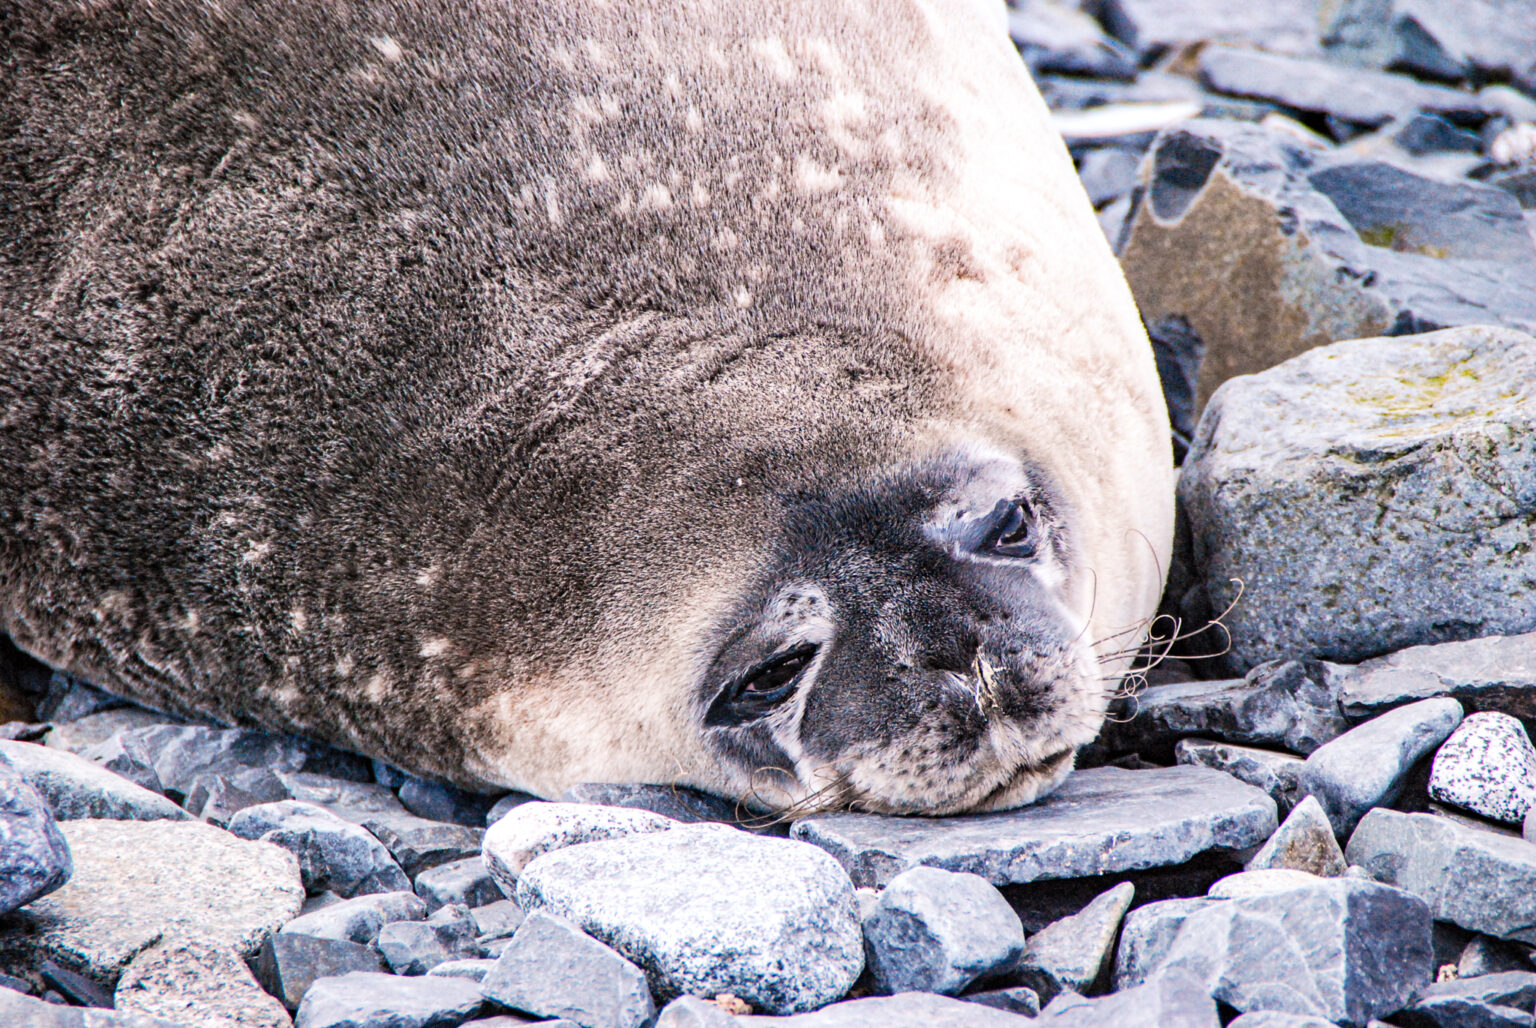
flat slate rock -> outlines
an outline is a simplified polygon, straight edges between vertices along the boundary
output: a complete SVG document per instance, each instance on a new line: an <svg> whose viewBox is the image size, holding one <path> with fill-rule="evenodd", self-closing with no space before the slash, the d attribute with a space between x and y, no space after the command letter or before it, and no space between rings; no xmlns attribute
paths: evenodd
<svg viewBox="0 0 1536 1028"><path fill-rule="evenodd" d="M73 874L71 850L42 797L4 757L0 757L0 914L7 913L63 886Z"/></svg>
<svg viewBox="0 0 1536 1028"><path fill-rule="evenodd" d="M428 913L425 902L412 892L399 892L369 894L329 904L306 912L282 925L282 932L332 939L338 939L366 945L373 943L384 925L403 920L422 920Z"/></svg>
<svg viewBox="0 0 1536 1028"><path fill-rule="evenodd" d="M485 829L444 822L433 821L407 813L399 814L385 811L360 817L359 823L382 842L407 875L413 877L428 869L479 854Z"/></svg>
<svg viewBox="0 0 1536 1028"><path fill-rule="evenodd" d="M361 972L355 972L340 976L318 979L306 994L295 1019L296 1028L445 1028L465 1022L480 1012L485 1004L479 984L464 979L430 976L407 977Z"/></svg>
<svg viewBox="0 0 1536 1028"><path fill-rule="evenodd" d="M651 1023L657 1012L643 971L614 950L586 934L568 920L540 911L532 912L480 983L486 997L503 1006L544 1017L563 1017L594 1028L640 1028Z"/></svg>
<svg viewBox="0 0 1536 1028"><path fill-rule="evenodd" d="M726 826L701 824L572 846L546 853L525 865L517 881L516 902L531 915L536 908L564 917L645 969L653 991L662 1002L681 994L712 995L727 991L770 1013L790 1013L820 1006L846 994L864 966L863 942L855 910L854 890L842 868L822 850L795 841L752 835Z"/></svg>
<svg viewBox="0 0 1536 1028"><path fill-rule="evenodd" d="M931 993L913 992L887 997L856 999L835 1003L812 1012L789 1016L741 1016L734 1019L740 1028L870 1028L877 1025L881 1028L1028 1028L1041 1024L1034 1019L993 1008Z"/></svg>
<svg viewBox="0 0 1536 1028"><path fill-rule="evenodd" d="M1173 973L1134 988L1094 998L1068 993L1061 994L1043 1009L1039 1017L1029 1023L1039 1028L1216 1028L1220 1023L1215 1002L1197 983Z"/></svg>
<svg viewBox="0 0 1536 1028"><path fill-rule="evenodd" d="M244 841L216 827L196 822L89 820L66 821L59 825L75 858L75 874L67 885L15 915L0 936L0 948L16 946L79 971L110 988L133 957L168 931L179 931L230 947L243 958L254 955L266 937L296 915L305 897L296 861L289 852L268 843Z"/></svg>
<svg viewBox="0 0 1536 1028"><path fill-rule="evenodd" d="M1185 738L1175 745L1175 757L1178 763L1209 767L1229 774L1241 781L1264 791L1275 800L1280 817L1287 816L1298 801L1299 787L1298 777L1304 758L1293 754L1203 739Z"/></svg>
<svg viewBox="0 0 1536 1028"><path fill-rule="evenodd" d="M185 820L191 816L168 799L68 751L32 743L0 741L0 751L31 785L43 795L56 819Z"/></svg>
<svg viewBox="0 0 1536 1028"><path fill-rule="evenodd" d="M7 988L0 988L0 1025L22 1028L190 1028L186 1022L172 1022L141 1014L129 1012L118 1013L109 1009L75 1007L50 1003Z"/></svg>
<svg viewBox="0 0 1536 1028"><path fill-rule="evenodd" d="M319 978L337 976L356 971L382 973L386 970L380 954L370 947L345 940L279 932L267 937L256 960L255 974L263 989L276 998L290 1011L296 1010L308 988Z"/></svg>
<svg viewBox="0 0 1536 1028"><path fill-rule="evenodd" d="M1358 664L1344 679L1340 701L1346 714L1356 717L1366 717L1423 699L1447 695L1460 701L1470 711L1497 711L1527 720L1536 720L1536 632L1513 635L1494 635L1468 640L1410 647Z"/></svg>
<svg viewBox="0 0 1536 1028"><path fill-rule="evenodd" d="M1408 890L1426 900L1435 919L1450 922L1465 929L1526 943L1536 943L1536 845L1503 833L1476 828L1436 815L1377 809L1366 814L1350 838L1345 853L1350 865L1359 865L1376 880Z"/></svg>
<svg viewBox="0 0 1536 1028"><path fill-rule="evenodd" d="M923 865L978 874L997 885L1089 876L1179 864L1209 850L1234 851L1260 846L1277 828L1276 803L1262 791L1209 768L1184 765L1136 772L1108 766L1076 771L1054 793L1033 805L1007 812L939 818L908 818L861 814L820 815L796 822L791 837L821 846L841 862L857 886L882 887L904 870Z"/></svg>

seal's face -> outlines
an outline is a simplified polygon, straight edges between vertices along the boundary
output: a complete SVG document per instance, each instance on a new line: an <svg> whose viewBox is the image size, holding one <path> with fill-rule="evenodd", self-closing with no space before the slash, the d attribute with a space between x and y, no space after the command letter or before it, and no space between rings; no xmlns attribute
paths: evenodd
<svg viewBox="0 0 1536 1028"><path fill-rule="evenodd" d="M939 814L1005 808L1030 802L1070 771L1072 751L1093 737L1104 709L1104 692L1085 630L1087 612L1072 609L1073 552L1062 505L1043 472L1009 459L951 458L870 481L786 498L783 524L766 574L749 590L725 629L698 691L705 739L742 782L742 795L765 806Z"/></svg>

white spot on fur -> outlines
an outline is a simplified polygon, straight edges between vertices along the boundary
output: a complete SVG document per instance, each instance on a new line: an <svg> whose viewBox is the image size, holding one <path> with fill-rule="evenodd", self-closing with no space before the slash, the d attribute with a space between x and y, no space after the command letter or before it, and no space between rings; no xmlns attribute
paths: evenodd
<svg viewBox="0 0 1536 1028"><path fill-rule="evenodd" d="M387 674L381 671L373 675L366 684L365 690L369 700L376 703L382 701L387 693L389 684Z"/></svg>
<svg viewBox="0 0 1536 1028"><path fill-rule="evenodd" d="M350 655L344 655L335 663L335 671L338 676L343 677L350 677L355 667L355 659Z"/></svg>
<svg viewBox="0 0 1536 1028"><path fill-rule="evenodd" d="M831 41L821 36L806 41L804 48L818 69L830 78L839 79L846 77L847 71L846 66L839 51Z"/></svg>
<svg viewBox="0 0 1536 1028"><path fill-rule="evenodd" d="M695 133L702 131L704 124L704 120L700 111L695 106L690 105L685 115L685 125L688 130Z"/></svg>
<svg viewBox="0 0 1536 1028"><path fill-rule="evenodd" d="M188 610L183 618L179 621L179 627L189 634L196 634L200 631L201 619L199 613L195 610Z"/></svg>
<svg viewBox="0 0 1536 1028"><path fill-rule="evenodd" d="M670 209L673 205L673 199L671 191L664 185L657 183L647 186L642 193L638 206L638 210L656 210L661 211Z"/></svg>
<svg viewBox="0 0 1536 1028"><path fill-rule="evenodd" d="M391 63L399 62L403 55L403 50L399 43L388 35L370 37L369 43L380 55L383 59Z"/></svg>
<svg viewBox="0 0 1536 1028"><path fill-rule="evenodd" d="M253 541L241 558L243 563L253 564L258 562L268 555L271 549L271 543L263 541Z"/></svg>
<svg viewBox="0 0 1536 1028"><path fill-rule="evenodd" d="M711 200L711 195L708 190L700 180L694 180L691 186L690 195L691 204L696 208L702 208L708 206Z"/></svg>
<svg viewBox="0 0 1536 1028"><path fill-rule="evenodd" d="M295 631L302 632L307 630L308 626L308 619L307 614L302 607L296 606L290 612L290 621Z"/></svg>
<svg viewBox="0 0 1536 1028"><path fill-rule="evenodd" d="M297 688L291 684L280 687L274 694L277 701L283 707L293 707L301 700L301 694Z"/></svg>
<svg viewBox="0 0 1536 1028"><path fill-rule="evenodd" d="M826 168L819 166L808 154L801 154L796 158L795 179L797 187L802 193L820 194L840 189L842 182L842 172L836 168Z"/></svg>
<svg viewBox="0 0 1536 1028"><path fill-rule="evenodd" d="M745 285L738 287L732 294L732 300L737 307L745 309L752 304L753 298L751 293Z"/></svg>
<svg viewBox="0 0 1536 1028"><path fill-rule="evenodd" d="M608 167L600 156L594 155L586 167L584 174L587 180L593 183L600 183L608 181L611 177Z"/></svg>
<svg viewBox="0 0 1536 1028"><path fill-rule="evenodd" d="M423 641L419 652L421 656L430 658L440 656L450 648L450 642L447 638L437 637Z"/></svg>
<svg viewBox="0 0 1536 1028"><path fill-rule="evenodd" d="M736 233L729 227L724 227L712 237L711 247L718 251L728 251L736 249L740 245L740 240Z"/></svg>
<svg viewBox="0 0 1536 1028"><path fill-rule="evenodd" d="M559 203L558 190L552 178L546 178L544 198L546 214L552 226L559 227L564 223Z"/></svg>
<svg viewBox="0 0 1536 1028"><path fill-rule="evenodd" d="M669 71L663 78L663 86L669 96L675 99L681 98L683 91L681 80L675 71Z"/></svg>
<svg viewBox="0 0 1536 1028"><path fill-rule="evenodd" d="M237 127L243 131L252 132L256 131L260 126L260 120L254 115L245 111L238 111L231 117Z"/></svg>
<svg viewBox="0 0 1536 1028"><path fill-rule="evenodd" d="M231 447L227 443L221 442L206 450L206 455L207 459L214 462L218 462L226 460L231 456L233 452Z"/></svg>
<svg viewBox="0 0 1536 1028"><path fill-rule="evenodd" d="M750 46L770 72L781 81L790 82L796 77L798 70L795 63L787 51L782 40L777 35L753 40Z"/></svg>

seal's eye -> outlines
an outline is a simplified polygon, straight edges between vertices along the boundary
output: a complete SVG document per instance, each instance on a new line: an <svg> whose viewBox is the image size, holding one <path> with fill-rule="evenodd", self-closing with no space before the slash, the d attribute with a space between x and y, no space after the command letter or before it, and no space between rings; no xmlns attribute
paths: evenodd
<svg viewBox="0 0 1536 1028"><path fill-rule="evenodd" d="M988 549L999 556L1025 558L1033 556L1036 551L1038 532L1036 528L1034 513L1026 501L1019 499L999 504L999 518L996 526L991 534Z"/></svg>
<svg viewBox="0 0 1536 1028"><path fill-rule="evenodd" d="M813 644L802 644L762 661L725 686L712 704L705 718L706 725L731 725L761 717L793 694L796 681L815 656L819 648Z"/></svg>

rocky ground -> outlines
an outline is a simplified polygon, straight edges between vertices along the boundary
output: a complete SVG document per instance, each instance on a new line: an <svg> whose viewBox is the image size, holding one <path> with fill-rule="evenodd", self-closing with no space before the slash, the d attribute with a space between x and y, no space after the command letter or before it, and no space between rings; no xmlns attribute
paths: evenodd
<svg viewBox="0 0 1536 1028"><path fill-rule="evenodd" d="M1005 1026L1532 1026L1536 995L1536 747L1536 346L1536 131L1536 4L1475 0L1100 0L1020 0L1010 28L1053 111L1142 308L1160 361L1181 460L1179 537L1154 664L1118 697L1111 721L1062 789L1041 804L1008 813L929 820L828 813L785 825L742 824L729 804L681 789L591 784L554 801L472 796L306 741L184 722L128 704L6 651L0 679L0 1025L421 1028L432 1026Z"/></svg>

